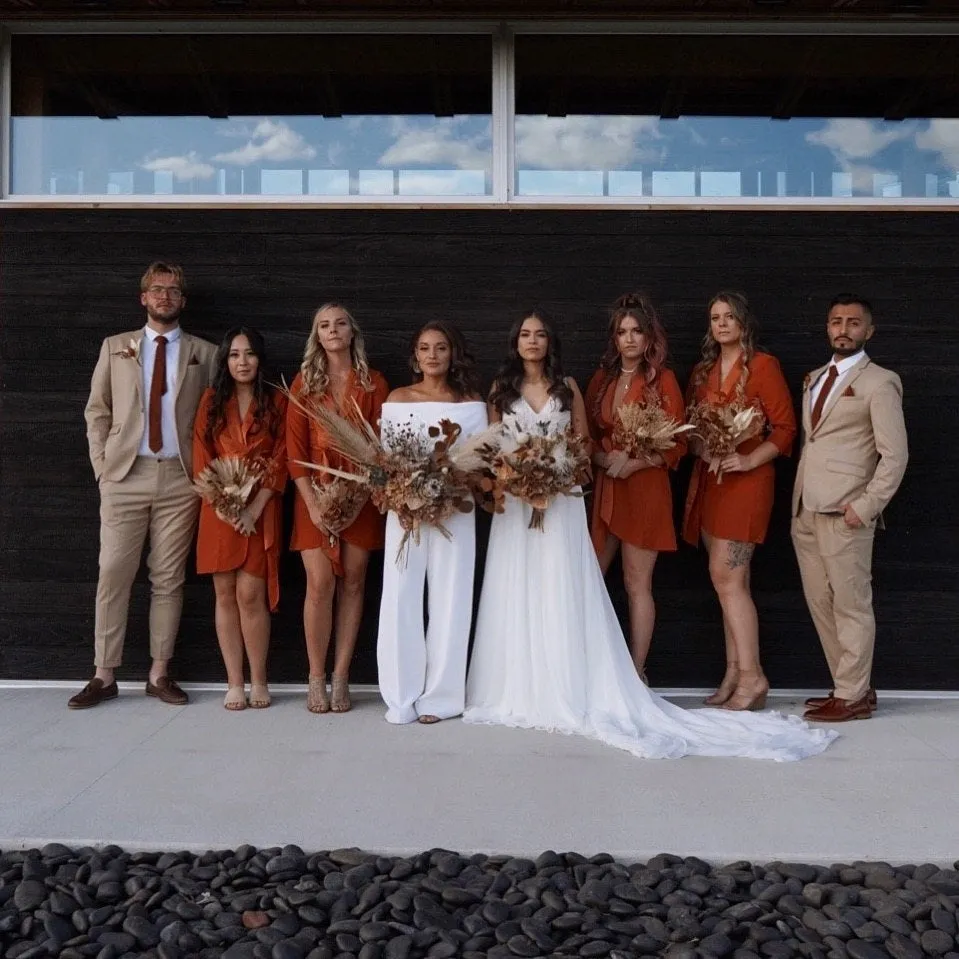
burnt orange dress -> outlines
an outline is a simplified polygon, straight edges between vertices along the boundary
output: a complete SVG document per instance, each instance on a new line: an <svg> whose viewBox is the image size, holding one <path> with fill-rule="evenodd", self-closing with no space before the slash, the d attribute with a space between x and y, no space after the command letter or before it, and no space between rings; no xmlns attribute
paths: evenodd
<svg viewBox="0 0 959 959"><path fill-rule="evenodd" d="M701 458L694 465L687 498L683 526L683 539L692 545L698 545L702 531L715 538L760 544L765 540L773 504L775 472L774 460L748 472L724 473L720 484ZM772 442L783 456L789 455L797 430L792 400L778 361L767 353L755 353L746 371L740 358L720 385L720 364L716 361L703 382L687 390L687 400L691 404L706 400L712 404L728 404L735 401L740 381L744 376L744 397L746 402L758 405L767 420L764 434L745 441L736 449L739 454L749 454L766 441Z"/></svg>
<svg viewBox="0 0 959 959"><path fill-rule="evenodd" d="M343 575L340 553L340 539L365 550L382 549L384 544L385 519L371 502L366 503L354 522L335 538L313 525L305 501L297 488L295 499L293 527L290 548L295 551L320 548L330 560L337 576ZM290 475L294 479L313 476L315 472L296 464L295 460L321 464L349 471L353 468L350 463L327 449L328 441L325 432L301 410L291 403L288 408L286 431ZM378 429L382 405L390 391L385 379L378 371L370 370L371 390L365 390L354 370L350 375L350 382L344 401L355 400L364 419ZM336 402L331 392L318 401L328 408L336 409ZM298 373L290 388L297 396L302 388L302 376ZM322 474L317 474L317 482L322 481Z"/></svg>
<svg viewBox="0 0 959 959"><path fill-rule="evenodd" d="M668 470L676 467L686 450L686 441L680 436L672 449L663 453L664 465L641 470L624 479L609 477L603 469L596 468L594 478L594 497L591 522L591 537L597 553L602 552L608 535L612 534L622 541L640 548L658 551L674 551L678 546L673 522L672 501ZM611 439L616 419L613 407L616 377L612 378L600 402L599 397L609 374L600 369L593 375L586 392L585 401L593 440L607 453L614 449ZM682 424L685 414L682 392L672 371L665 369L651 387L641 378L633 379L622 402L646 403L650 391L670 416Z"/></svg>
<svg viewBox="0 0 959 959"><path fill-rule="evenodd" d="M238 399L234 396L226 403L226 423L209 444L205 436L214 390L208 387L201 398L194 426L193 449L193 467L195 477L215 458L229 456L262 458L270 464L267 473L252 495L265 486L276 493L267 503L252 535L244 536L218 517L212 507L204 501L201 506L197 546L197 572L201 574L241 570L267 581L270 610L276 610L279 598L278 558L281 546L282 494L287 481L286 443L284 425L286 399L275 392L270 400L274 405L277 435L273 437L265 427L255 431L254 407L252 403L241 422Z"/></svg>

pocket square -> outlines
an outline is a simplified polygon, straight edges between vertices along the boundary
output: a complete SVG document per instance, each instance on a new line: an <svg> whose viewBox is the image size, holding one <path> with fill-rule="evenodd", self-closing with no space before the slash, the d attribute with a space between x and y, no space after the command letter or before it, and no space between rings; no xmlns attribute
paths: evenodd
<svg viewBox="0 0 959 959"><path fill-rule="evenodd" d="M851 386L847 386L840 396L845 397L855 397L856 394Z"/></svg>

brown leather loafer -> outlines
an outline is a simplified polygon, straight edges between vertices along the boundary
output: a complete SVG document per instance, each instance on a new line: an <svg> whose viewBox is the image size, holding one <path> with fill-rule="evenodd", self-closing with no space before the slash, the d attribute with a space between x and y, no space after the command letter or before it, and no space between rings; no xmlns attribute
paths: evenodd
<svg viewBox="0 0 959 959"><path fill-rule="evenodd" d="M867 695L856 701L849 701L836 698L831 698L820 707L807 710L803 718L810 722L843 722L871 718L873 711L869 704Z"/></svg>
<svg viewBox="0 0 959 959"><path fill-rule="evenodd" d="M167 676L163 676L154 684L148 681L145 688L146 695L155 697L170 705L186 705L189 701L188 695L172 680Z"/></svg>
<svg viewBox="0 0 959 959"><path fill-rule="evenodd" d="M827 701L834 698L834 690L830 690L826 696L822 697L812 697L805 700L805 706L809 708L819 708L826 704ZM875 710L878 704L876 690L870 686L866 696L870 709Z"/></svg>
<svg viewBox="0 0 959 959"><path fill-rule="evenodd" d="M115 680L106 686L101 679L94 678L78 693L69 699L68 704L69 709L85 709L94 707L108 700L118 697L118 688Z"/></svg>

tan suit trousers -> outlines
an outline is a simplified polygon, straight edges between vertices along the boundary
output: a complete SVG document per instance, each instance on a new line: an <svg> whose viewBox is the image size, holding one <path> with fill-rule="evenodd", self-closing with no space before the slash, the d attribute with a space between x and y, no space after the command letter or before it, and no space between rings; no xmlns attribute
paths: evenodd
<svg viewBox="0 0 959 959"><path fill-rule="evenodd" d="M811 512L802 507L792 522L792 537L801 575L804 594L827 660L837 698L855 701L865 696L870 686L875 637L875 620L872 605L871 569L875 528L871 525L853 530L847 526L842 515Z"/></svg>
<svg viewBox="0 0 959 959"><path fill-rule="evenodd" d="M97 667L112 668L121 666L131 590L139 565L145 539L149 533L150 546L147 562L151 586L151 597L149 621L151 657L164 661L172 658L181 615L186 563L194 543L200 502L178 459L158 460L151 457L137 457L129 473L120 481L102 480L100 485L101 505L101 537L95 619L95 663Z"/></svg>

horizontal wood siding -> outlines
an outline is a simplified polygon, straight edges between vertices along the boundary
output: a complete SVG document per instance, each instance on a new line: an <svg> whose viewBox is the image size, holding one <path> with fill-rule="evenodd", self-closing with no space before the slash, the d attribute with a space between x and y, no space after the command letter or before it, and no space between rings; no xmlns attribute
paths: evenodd
<svg viewBox="0 0 959 959"><path fill-rule="evenodd" d="M584 386L604 346L606 306L618 293L644 287L654 296L669 332L673 362L683 383L698 353L707 298L722 287L746 290L762 320L762 342L782 363L796 398L805 372L828 359L824 330L825 303L837 291L858 291L875 301L878 330L869 352L903 376L912 457L905 484L887 514L888 530L877 535L875 586L878 621L876 683L885 688L959 688L959 590L959 493L955 482L959 425L959 218L949 213L723 213L431 211L35 211L4 211L0 225L0 678L83 678L90 672L98 541L98 497L87 456L82 411L102 336L141 324L137 279L148 261L165 257L184 264L189 284L188 330L216 341L231 324L250 323L263 330L276 368L290 378L298 365L313 309L322 302L337 299L353 309L366 333L372 361L395 386L409 381L406 357L410 333L425 319L450 318L463 329L488 381L504 349L505 331L519 312L538 304L558 316L568 368ZM657 686L704 686L716 681L723 665L721 624L702 553L685 547L658 562L654 586L659 615L649 673ZM754 578L766 669L777 686L824 686L828 678L802 596L788 533L788 499L795 460L778 463L778 491L771 535L757 555ZM224 676L214 636L212 583L190 571L176 670L184 680L217 680ZM304 579L298 555L283 558L281 608L274 620L271 679L303 682L307 672L301 621ZM124 678L146 674L148 584L142 569L134 589ZM367 609L353 677L375 682L375 633L382 558L375 559L369 576ZM688 480L688 464L674 477L677 520ZM618 610L625 613L621 577L615 568L610 581Z"/></svg>

